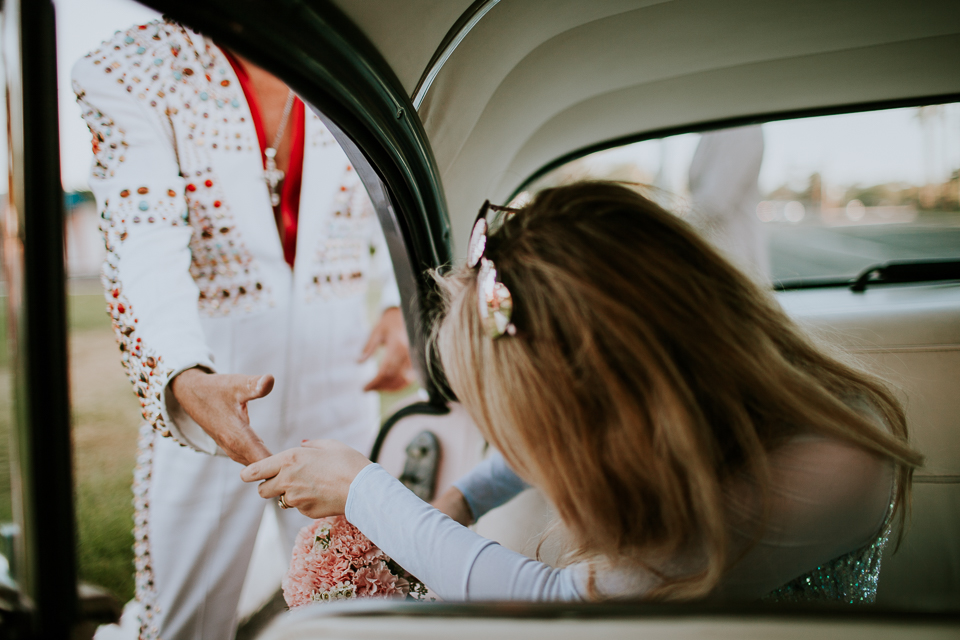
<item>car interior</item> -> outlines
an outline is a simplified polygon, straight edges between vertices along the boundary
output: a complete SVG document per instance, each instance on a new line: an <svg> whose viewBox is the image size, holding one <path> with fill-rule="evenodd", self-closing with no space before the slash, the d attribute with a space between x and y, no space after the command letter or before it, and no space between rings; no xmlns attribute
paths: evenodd
<svg viewBox="0 0 960 640"><path fill-rule="evenodd" d="M484 200L503 204L559 181L557 172L596 153L693 134L752 125L960 102L960 4L947 0L913 2L706 0L475 0L279 0L264 4L223 0L146 0L144 4L224 42L282 78L321 116L357 168L377 211L393 261L422 389L384 422L372 458L429 500L490 452L462 407L445 399L440 385L430 378L425 345L435 298L427 270L463 261L471 223ZM274 639L326 637L570 637L796 637L954 637L960 627L960 277L960 243L953 234L935 251L919 246L908 258L871 263L833 278L775 271L770 284L783 308L814 337L890 381L905 404L913 443L927 459L915 476L910 516L901 548L883 559L877 605L870 607L777 607L751 603L456 604L370 603L352 607L310 607L285 616L260 637ZM29 191L51 184L50 172L22 151L33 139L51 157L57 148L42 128L46 111L24 119L28 97L44 95L27 80L50 44L51 17L15 0L3 6L8 88L12 128L24 131L13 154L11 192L21 219L18 230L5 225L6 242L32 232L48 244L24 242L19 267L24 282L50 282L63 298L63 272L45 267L57 255L56 235L22 213L45 205ZM58 594L74 588L76 576L31 559L72 509L69 492L52 512L27 514L18 556L23 586L9 590L4 624L24 624L34 638L74 624L95 608L82 598L67 614L43 618ZM527 555L556 559L557 541L541 536L553 519L549 505L534 489L482 518L476 531ZM21 441L36 442L42 426L67 448L59 463L69 468L69 417L40 412L69 406L65 380L42 381L21 370L18 384L25 408L17 417ZM18 322L63 336L62 304L28 297L18 301ZM38 461L36 447L21 446L24 501L65 490L29 482ZM40 362L48 352L21 334L13 340L22 362ZM960 226L955 214L943 223L945 228Z"/></svg>
<svg viewBox="0 0 960 640"><path fill-rule="evenodd" d="M860 3L660 2L559 3L548 13L533 3L501 3L489 8L435 75L417 110L437 159L449 207L455 256L461 254L478 201L506 201L547 172L591 152L640 140L764 121L897 106L910 103L951 101L960 84L947 59L960 42L947 17L957 12L950 4L926 3L900 11L889 5L867 9ZM859 293L847 285L781 290L776 295L788 313L822 339L854 355L867 368L892 381L902 391L913 436L928 462L915 476L913 517L901 550L885 559L877 602L896 605L957 602L960 597L960 431L957 424L960 408L952 390L960 376L960 291L955 283L876 284ZM371 4L345 3L341 7L378 43L387 58L406 62L413 51L384 34ZM407 87L416 85L399 61L395 69ZM516 514L541 512L519 507Z"/></svg>

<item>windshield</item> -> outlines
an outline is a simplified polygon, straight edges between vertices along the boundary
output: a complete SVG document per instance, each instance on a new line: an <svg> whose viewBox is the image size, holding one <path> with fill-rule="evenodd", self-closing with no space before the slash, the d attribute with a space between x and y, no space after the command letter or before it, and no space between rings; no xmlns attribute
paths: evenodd
<svg viewBox="0 0 960 640"><path fill-rule="evenodd" d="M530 192L576 179L610 179L647 184L667 207L691 222L743 267L771 282L826 279L846 282L871 266L890 261L960 258L960 103L778 121L752 126L638 142L595 153L559 167L533 183Z"/></svg>

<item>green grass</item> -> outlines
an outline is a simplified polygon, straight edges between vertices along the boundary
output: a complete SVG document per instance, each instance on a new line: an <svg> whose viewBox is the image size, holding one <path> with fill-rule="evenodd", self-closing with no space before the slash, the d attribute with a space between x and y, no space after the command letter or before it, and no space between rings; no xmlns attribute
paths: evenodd
<svg viewBox="0 0 960 640"><path fill-rule="evenodd" d="M80 579L111 589L123 602L132 597L134 586L133 574L132 497L130 486L135 463L137 433L140 420L140 409L121 366L111 326L103 308L103 296L71 296L69 335L74 457L75 506L77 519L78 565Z"/></svg>
<svg viewBox="0 0 960 640"><path fill-rule="evenodd" d="M132 507L130 485L135 458L139 408L121 368L109 320L105 313L103 295L78 295L68 297L70 370L74 457L74 478L77 536L78 568L80 579L105 587L124 601L133 596L132 549ZM12 398L12 379L7 355L6 332L6 303L0 310L0 427L0 521L12 521L10 501L9 440L13 417Z"/></svg>
<svg viewBox="0 0 960 640"><path fill-rule="evenodd" d="M112 330L109 319L105 310L105 299L103 295L68 295L68 323L72 338L75 333L93 330L104 331L112 335ZM119 358L116 359L119 367Z"/></svg>
<svg viewBox="0 0 960 640"><path fill-rule="evenodd" d="M0 522L11 522L13 518L11 500L10 449L9 433L13 418L12 411L10 373L5 364L0 371Z"/></svg>
<svg viewBox="0 0 960 640"><path fill-rule="evenodd" d="M131 478L135 464L137 431L140 420L139 405L123 372L109 319L104 310L103 295L72 295L68 297L70 366L78 561L80 579L110 589L123 603L131 598L134 591ZM7 356L6 331L6 299L0 303L0 522L12 521L10 498L9 434L13 418L11 400L11 378ZM413 391L413 387L402 392L382 395L382 411L386 412L399 400Z"/></svg>

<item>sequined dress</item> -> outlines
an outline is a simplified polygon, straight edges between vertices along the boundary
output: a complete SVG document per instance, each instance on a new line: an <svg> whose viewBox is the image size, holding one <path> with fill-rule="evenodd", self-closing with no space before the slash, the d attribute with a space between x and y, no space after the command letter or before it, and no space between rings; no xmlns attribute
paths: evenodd
<svg viewBox="0 0 960 640"><path fill-rule="evenodd" d="M892 502L887 515L887 523L878 537L872 543L854 551L838 557L798 577L767 595L763 600L767 602L800 603L825 602L840 602L850 604L871 604L875 602L878 588L882 557L891 533L890 517L893 511Z"/></svg>

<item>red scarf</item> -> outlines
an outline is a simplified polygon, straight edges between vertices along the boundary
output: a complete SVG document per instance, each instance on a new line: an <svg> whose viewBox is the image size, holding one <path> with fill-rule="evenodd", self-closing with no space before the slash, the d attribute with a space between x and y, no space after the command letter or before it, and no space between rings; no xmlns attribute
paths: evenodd
<svg viewBox="0 0 960 640"><path fill-rule="evenodd" d="M281 185L279 211L275 212L277 225L283 248L285 261L292 267L295 261L304 151L305 129L305 106L299 98L295 98L289 126L291 130L292 142L288 167ZM224 50L224 54L236 73L248 105L256 130L264 166L266 168L266 158L264 151L268 146L260 108L253 85L245 68L236 57Z"/></svg>

